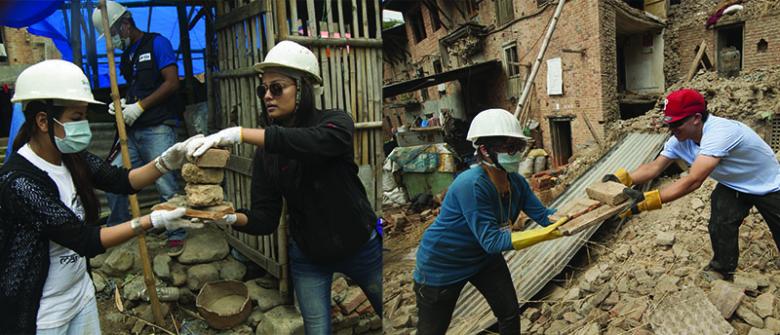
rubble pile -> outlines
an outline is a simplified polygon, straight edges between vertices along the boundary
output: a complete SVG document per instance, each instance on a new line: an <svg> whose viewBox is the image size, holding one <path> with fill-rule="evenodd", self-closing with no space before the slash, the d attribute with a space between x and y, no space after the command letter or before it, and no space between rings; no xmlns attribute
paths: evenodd
<svg viewBox="0 0 780 335"><path fill-rule="evenodd" d="M604 226L588 248L584 267L561 274L568 279L552 281L541 295L541 300L526 304L521 321L522 332L532 334L638 334L687 333L665 324L663 314L670 304L686 313L710 320L703 327L729 326L735 329L734 334L780 334L780 265L776 262L780 257L767 226L755 210L746 218L740 231L740 257L739 266L732 282L721 280L700 270L710 261L712 253L707 228L709 213L709 195L716 183L709 179L700 189L685 197L664 206L662 210L647 212L628 221L620 229ZM707 299L683 299L679 297L700 290ZM711 304L714 308L702 308Z"/></svg>
<svg viewBox="0 0 780 335"><path fill-rule="evenodd" d="M774 67L745 71L735 78L721 78L716 72L708 71L701 71L689 82L675 84L667 89L666 95L675 90L682 88L694 88L703 94L707 101L709 111L715 115L740 121L755 129L760 135L768 127L775 113L780 112L780 67ZM618 121L617 125L618 133L623 134L629 132L665 132L661 122L663 106L663 100L659 100L654 109L642 116L628 120Z"/></svg>

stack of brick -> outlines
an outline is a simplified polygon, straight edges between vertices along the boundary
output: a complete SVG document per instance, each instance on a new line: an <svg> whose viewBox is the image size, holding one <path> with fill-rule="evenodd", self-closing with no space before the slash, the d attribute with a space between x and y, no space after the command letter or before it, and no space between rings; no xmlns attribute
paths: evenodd
<svg viewBox="0 0 780 335"><path fill-rule="evenodd" d="M334 281L332 287L332 320L334 333L340 335L354 334L375 333L382 330L382 321L376 314L367 298L360 287L356 285L350 286L345 278L337 275L338 276Z"/></svg>
<svg viewBox="0 0 780 335"><path fill-rule="evenodd" d="M222 187L220 185L224 177L224 168L229 157L229 151L220 149L210 149L205 153L193 162L185 163L182 168L182 176L186 183L185 190L188 207L196 208L213 206L221 204L224 198Z"/></svg>

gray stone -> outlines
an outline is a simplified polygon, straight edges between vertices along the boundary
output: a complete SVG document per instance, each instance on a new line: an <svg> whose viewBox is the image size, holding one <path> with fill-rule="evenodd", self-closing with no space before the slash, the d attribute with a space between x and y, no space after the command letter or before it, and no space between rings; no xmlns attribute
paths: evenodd
<svg viewBox="0 0 780 335"><path fill-rule="evenodd" d="M249 296L254 301L257 306L257 309L264 312L283 304L284 301L277 290L269 289L259 286L256 280L251 280L244 283L247 287Z"/></svg>
<svg viewBox="0 0 780 335"><path fill-rule="evenodd" d="M658 232L656 236L656 243L657 245L666 246L670 246L674 245L675 237L674 233L668 232Z"/></svg>
<svg viewBox="0 0 780 335"><path fill-rule="evenodd" d="M742 289L728 282L721 280L716 280L712 285L708 298L716 307L720 311L722 316L726 319L730 318L741 302L745 295Z"/></svg>
<svg viewBox="0 0 780 335"><path fill-rule="evenodd" d="M107 283L105 278L99 272L93 271L92 274L92 280L95 287L95 291L98 293L103 291L106 287Z"/></svg>
<svg viewBox="0 0 780 335"><path fill-rule="evenodd" d="M269 274L266 274L265 276L258 278L255 279L255 282L260 286L267 289L278 289L279 285L278 279L275 278Z"/></svg>
<svg viewBox="0 0 780 335"><path fill-rule="evenodd" d="M700 199L695 197L691 199L691 209L693 209L695 211L700 209L704 207L705 205L703 201Z"/></svg>
<svg viewBox="0 0 780 335"><path fill-rule="evenodd" d="M734 277L734 284L745 289L746 291L750 291L755 292L758 288L758 284L755 279L744 274L735 274Z"/></svg>
<svg viewBox="0 0 780 335"><path fill-rule="evenodd" d="M773 317L769 317L765 319L765 323L766 329L773 331L776 334L780 334L780 320L777 319Z"/></svg>
<svg viewBox="0 0 780 335"><path fill-rule="evenodd" d="M183 265L174 262L171 267L171 278L173 286L184 286L187 282L187 278L186 269Z"/></svg>
<svg viewBox="0 0 780 335"><path fill-rule="evenodd" d="M204 228L190 231L182 253L178 258L178 262L184 264L197 264L214 262L225 258L229 252L229 246L224 237L223 233L216 228Z"/></svg>
<svg viewBox="0 0 780 335"><path fill-rule="evenodd" d="M220 168L200 168L191 163L186 163L182 166L181 173L182 177L187 183L196 184L220 184L224 177L224 170Z"/></svg>
<svg viewBox="0 0 780 335"><path fill-rule="evenodd" d="M656 291L660 293L664 293L677 291L678 289L677 283L679 282L680 278L672 275L665 274L660 277L656 286Z"/></svg>
<svg viewBox="0 0 780 335"><path fill-rule="evenodd" d="M755 311L760 317L764 318L773 314L775 305L774 306L774 302L775 296L771 293L764 293L757 297L753 307Z"/></svg>
<svg viewBox="0 0 780 335"><path fill-rule="evenodd" d="M166 254L159 254L153 258L153 270L156 276L163 279L171 279L171 264L172 260L171 257Z"/></svg>
<svg viewBox="0 0 780 335"><path fill-rule="evenodd" d="M256 308L255 308L250 315L247 320L246 323L252 327L256 327L261 321L264 313L258 309Z"/></svg>
<svg viewBox="0 0 780 335"><path fill-rule="evenodd" d="M370 330L370 319L366 318L361 318L358 322L358 323L354 328L354 332L357 334L361 334L366 332Z"/></svg>
<svg viewBox="0 0 780 335"><path fill-rule="evenodd" d="M214 264L198 264L187 269L187 286L190 290L195 291L199 291L205 283L219 280L219 271Z"/></svg>
<svg viewBox="0 0 780 335"><path fill-rule="evenodd" d="M750 309L744 305L740 305L736 311L736 315L753 327L762 328L764 327L764 323L763 319L756 314Z"/></svg>
<svg viewBox="0 0 780 335"><path fill-rule="evenodd" d="M220 278L224 280L232 280L241 281L246 273L246 266L232 258L233 257L229 257L224 261L220 265Z"/></svg>
<svg viewBox="0 0 780 335"><path fill-rule="evenodd" d="M107 253L104 253L97 255L94 257L89 259L89 263L91 268L95 269L99 268L104 264L105 260L108 256L108 254Z"/></svg>
<svg viewBox="0 0 780 335"><path fill-rule="evenodd" d="M748 333L748 335L774 335L774 332L766 329L753 328L752 327Z"/></svg>
<svg viewBox="0 0 780 335"><path fill-rule="evenodd" d="M191 207L204 207L217 205L224 200L224 195L222 187L219 185L204 185L190 184L185 186L185 191L188 205Z"/></svg>
<svg viewBox="0 0 780 335"><path fill-rule="evenodd" d="M582 316L575 312L567 312L563 314L563 319L569 323L574 323L583 318L582 317Z"/></svg>
<svg viewBox="0 0 780 335"><path fill-rule="evenodd" d="M575 334L578 335L601 335L599 323L595 322L590 322L582 328Z"/></svg>
<svg viewBox="0 0 780 335"><path fill-rule="evenodd" d="M113 250L104 262L103 266L101 267L101 271L105 272L107 275L119 277L132 268L135 260L135 254L124 248L119 247Z"/></svg>
<svg viewBox="0 0 780 335"><path fill-rule="evenodd" d="M560 320L554 320L550 325L544 333L546 335L560 335L565 334L565 330L568 328L568 324L566 321Z"/></svg>
<svg viewBox="0 0 780 335"><path fill-rule="evenodd" d="M123 285L122 290L122 297L127 300L148 300L148 297L146 293L146 287L143 275L139 274ZM160 287L163 283L156 279L156 287Z"/></svg>

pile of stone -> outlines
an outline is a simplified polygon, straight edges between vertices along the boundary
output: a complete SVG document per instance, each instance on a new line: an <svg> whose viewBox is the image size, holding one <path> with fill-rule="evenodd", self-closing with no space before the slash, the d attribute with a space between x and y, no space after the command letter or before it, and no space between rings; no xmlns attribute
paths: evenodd
<svg viewBox="0 0 780 335"><path fill-rule="evenodd" d="M230 154L228 150L218 149L209 149L200 157L192 162L185 163L182 168L181 172L182 176L186 183L185 188L187 208L202 208L207 212L217 212L232 211L232 205L224 201L224 195L222 187L220 185L224 177L224 168L227 164Z"/></svg>

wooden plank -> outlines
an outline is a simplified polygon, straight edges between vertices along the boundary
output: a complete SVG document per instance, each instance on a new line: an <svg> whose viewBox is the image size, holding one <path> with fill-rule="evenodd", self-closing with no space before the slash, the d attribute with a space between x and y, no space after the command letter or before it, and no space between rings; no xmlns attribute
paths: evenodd
<svg viewBox="0 0 780 335"><path fill-rule="evenodd" d="M689 68L689 70L684 80L685 82L692 80L696 73L698 69L699 64L703 57L706 51L707 43L706 45L706 40L702 40L701 45L700 43L699 49L694 59Z"/></svg>
<svg viewBox="0 0 780 335"><path fill-rule="evenodd" d="M275 277L279 278L281 271L281 266L273 259L265 255L259 251L251 248L239 239L229 234L225 233L226 239L230 245L238 250L242 254L263 268Z"/></svg>
<svg viewBox="0 0 780 335"><path fill-rule="evenodd" d="M604 205L590 212L584 214L558 227L558 230L565 236L569 236L580 232L600 223L606 219L627 210L631 204L630 200L623 203L616 206Z"/></svg>
<svg viewBox="0 0 780 335"><path fill-rule="evenodd" d="M219 79L223 78L236 77L240 77L253 76L258 74L258 73L253 66L246 66L233 69L225 69L218 72L214 73L214 77Z"/></svg>
<svg viewBox="0 0 780 335"><path fill-rule="evenodd" d="M221 15L217 15L215 22L215 29L218 31L230 26L238 22L244 21L246 19L260 14L264 12L266 7L266 0L256 0L246 5L236 8L225 14Z"/></svg>
<svg viewBox="0 0 780 335"><path fill-rule="evenodd" d="M383 42L382 40L362 38L314 38L302 36L296 36L290 35L285 39L310 47L323 47L327 46L332 47L344 47L348 46L355 47L360 47L381 48Z"/></svg>

